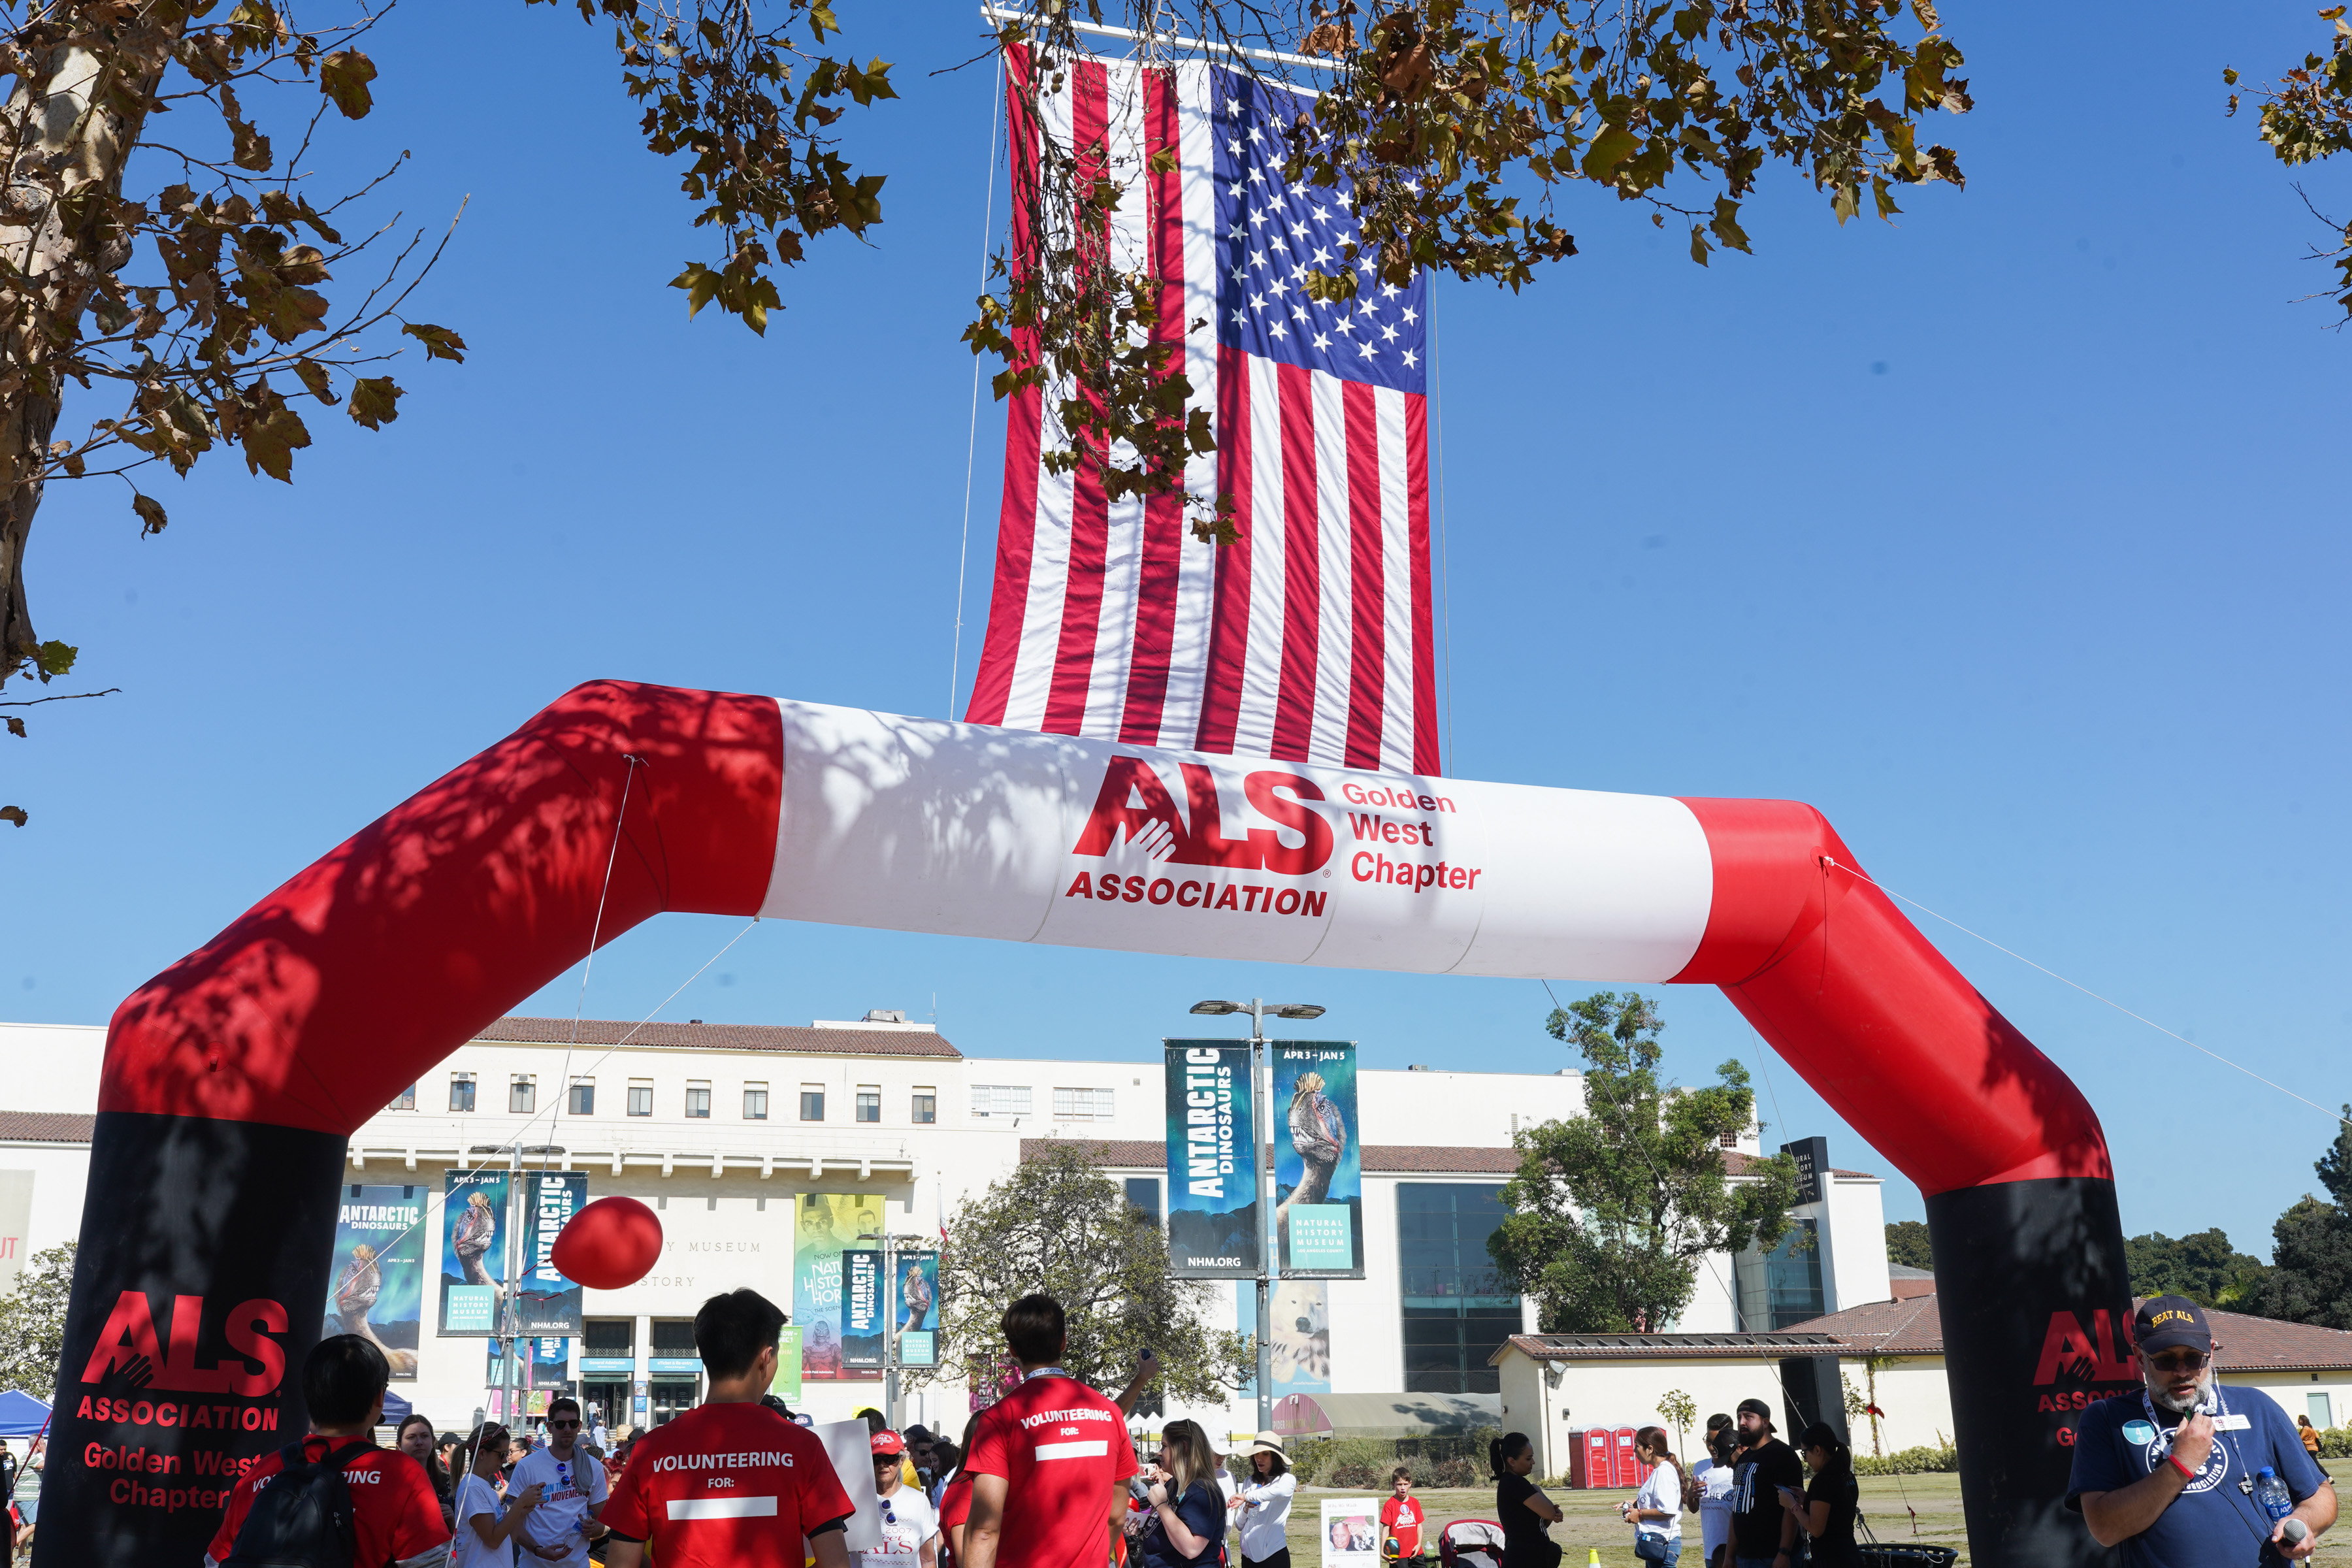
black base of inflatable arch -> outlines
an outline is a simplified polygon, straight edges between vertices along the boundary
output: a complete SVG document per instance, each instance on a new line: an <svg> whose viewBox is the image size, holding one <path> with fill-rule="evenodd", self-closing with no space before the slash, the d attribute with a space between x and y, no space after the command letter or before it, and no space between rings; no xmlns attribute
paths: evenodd
<svg viewBox="0 0 2352 1568"><path fill-rule="evenodd" d="M2096 1400L2139 1385L2128 1344L2132 1299L2114 1184L2101 1178L2049 1178L1962 1189L1927 1198L1927 1205L1972 1563L1982 1568L2102 1568L2112 1560L2063 1502L2080 1410Z"/></svg>
<svg viewBox="0 0 2352 1568"><path fill-rule="evenodd" d="M301 1436L308 1425L299 1386L301 1363L321 1331L346 1139L336 1135L193 1117L102 1111L98 1117L41 1501L44 1523L34 1546L35 1568L134 1568L200 1562L243 1465Z"/></svg>

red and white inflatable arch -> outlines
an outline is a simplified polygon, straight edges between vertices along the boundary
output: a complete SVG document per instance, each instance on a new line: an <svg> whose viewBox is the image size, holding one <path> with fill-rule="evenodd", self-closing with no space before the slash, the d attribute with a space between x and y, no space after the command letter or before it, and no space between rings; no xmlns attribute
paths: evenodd
<svg viewBox="0 0 2352 1568"><path fill-rule="evenodd" d="M2071 1409L2130 1372L2120 1337L2129 1305L2108 1157L2097 1120L2074 1084L1976 993L1870 882L1819 812L1795 803L1652 797L1406 776L1142 748L738 695L598 681L579 688L323 857L121 1005L110 1035L37 1560L43 1565L194 1561L238 1461L282 1444L303 1422L290 1379L319 1318L347 1135L425 1069L582 957L603 895L604 941L662 910L766 916L1019 941L1413 972L1719 985L1773 1047L1866 1139L1927 1194L1974 1552L1981 1564L2092 1562L2089 1538L2061 1510Z"/></svg>

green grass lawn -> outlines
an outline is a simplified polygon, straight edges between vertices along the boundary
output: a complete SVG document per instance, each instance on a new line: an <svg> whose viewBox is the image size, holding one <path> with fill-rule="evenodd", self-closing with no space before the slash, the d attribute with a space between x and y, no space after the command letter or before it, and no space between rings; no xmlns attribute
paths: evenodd
<svg viewBox="0 0 2352 1568"><path fill-rule="evenodd" d="M1963 1563L1969 1562L1957 1474L1862 1478L1862 1505L1865 1521L1880 1541L1891 1543L1915 1541L1956 1548ZM1629 1490L1573 1490L1555 1486L1545 1489L1567 1517L1550 1533L1565 1550L1561 1568L1582 1568L1594 1548L1609 1568L1625 1568L1637 1563L1632 1548L1632 1530L1618 1519L1616 1504L1633 1495ZM1320 1568L1319 1503L1324 1498L1377 1495L1302 1488L1294 1505L1288 1537L1295 1568ZM1420 1491L1429 1520L1425 1539L1454 1519L1496 1517L1491 1489ZM2328 1534L2312 1561L2352 1564L2352 1518ZM1685 1514L1684 1564L1696 1568L1697 1520ZM2342 1490L2352 1490L2352 1460L2329 1460L2326 1465Z"/></svg>

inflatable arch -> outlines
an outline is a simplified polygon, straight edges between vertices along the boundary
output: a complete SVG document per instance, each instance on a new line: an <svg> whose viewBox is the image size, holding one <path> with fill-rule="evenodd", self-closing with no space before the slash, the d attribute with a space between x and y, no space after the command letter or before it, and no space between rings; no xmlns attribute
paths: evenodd
<svg viewBox="0 0 2352 1568"><path fill-rule="evenodd" d="M1822 816L1797 803L1653 797L1401 776L1090 742L736 695L600 681L578 688L305 869L121 1005L110 1025L36 1562L47 1568L196 1562L239 1465L302 1430L295 1368L317 1332L347 1136L419 1074L582 956L600 909L604 941L664 910L772 917L1137 951L1433 973L1717 985L1835 1110L1927 1194L1974 1561L1992 1565L2089 1563L2100 1554L2062 1504L2073 1409L2128 1378L2128 1289L2109 1160L2098 1121L2075 1086L1974 991L1868 880Z"/></svg>

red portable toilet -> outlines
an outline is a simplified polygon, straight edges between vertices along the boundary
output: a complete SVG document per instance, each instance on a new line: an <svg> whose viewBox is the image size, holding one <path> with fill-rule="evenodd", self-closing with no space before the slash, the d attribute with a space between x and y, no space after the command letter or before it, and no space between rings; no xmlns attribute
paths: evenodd
<svg viewBox="0 0 2352 1568"><path fill-rule="evenodd" d="M1629 1426L1616 1428L1613 1434L1614 1465L1614 1486L1621 1488L1638 1488L1643 1479L1635 1445L1637 1428Z"/></svg>
<svg viewBox="0 0 2352 1568"><path fill-rule="evenodd" d="M1612 1435L1607 1428L1589 1430L1577 1435L1579 1440L1577 1451L1580 1461L1581 1475L1578 1484L1585 1488L1606 1489L1614 1485L1612 1448Z"/></svg>

